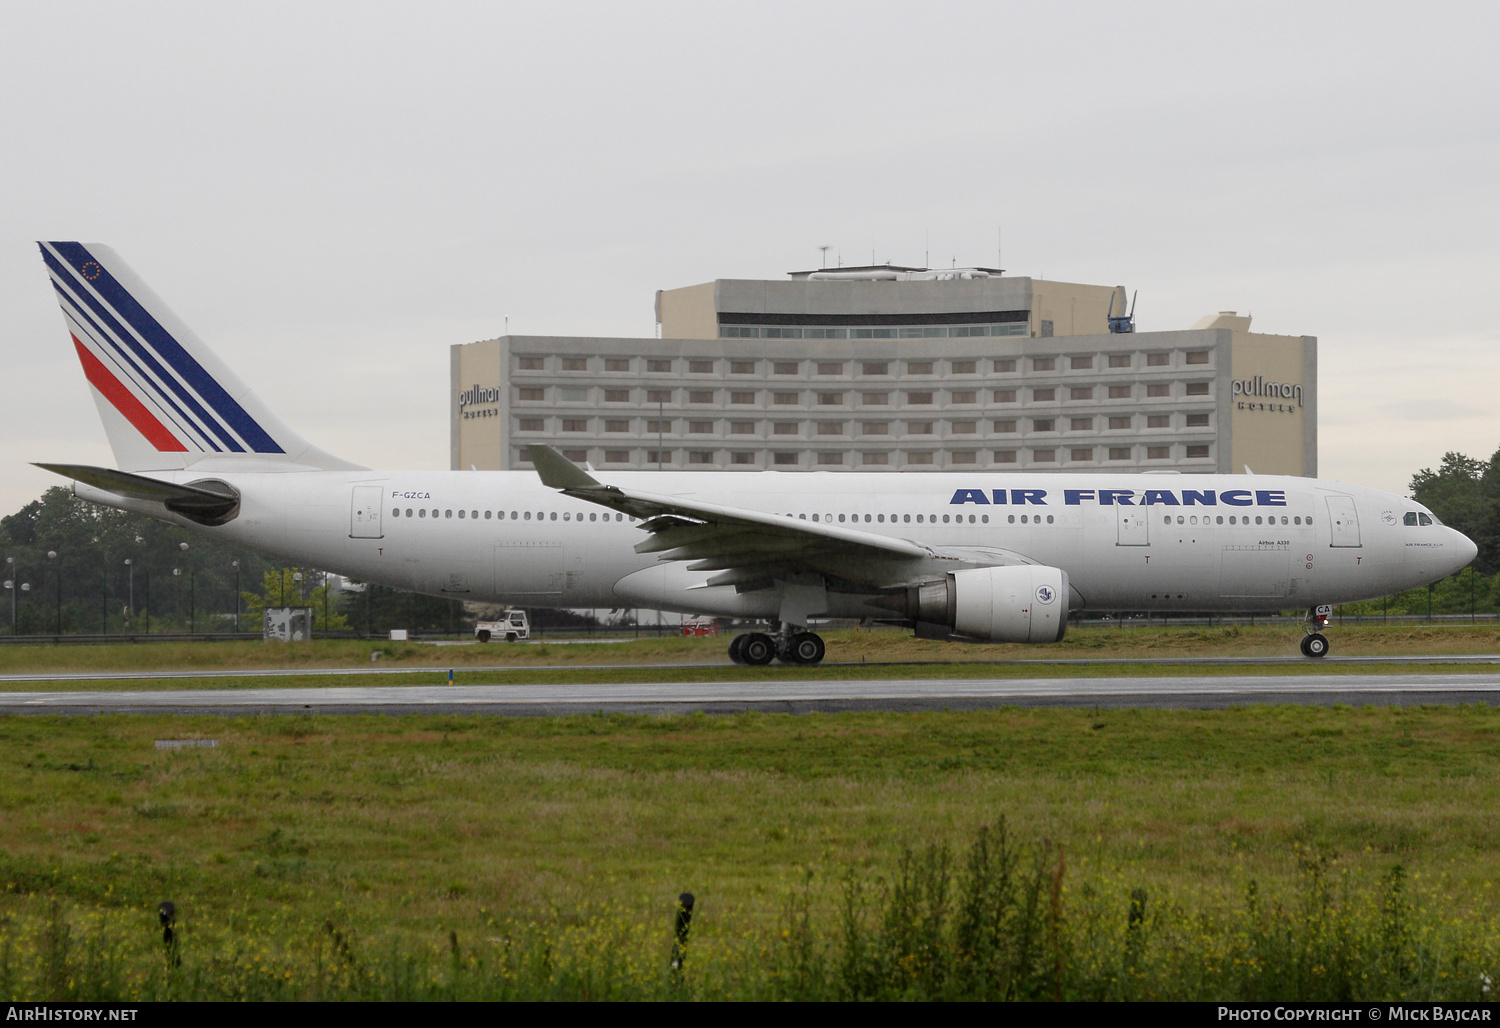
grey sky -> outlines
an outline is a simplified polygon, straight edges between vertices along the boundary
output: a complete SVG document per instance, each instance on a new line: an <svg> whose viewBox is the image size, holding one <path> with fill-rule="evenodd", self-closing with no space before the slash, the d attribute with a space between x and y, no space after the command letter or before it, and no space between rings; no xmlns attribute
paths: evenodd
<svg viewBox="0 0 1500 1028"><path fill-rule="evenodd" d="M75 239L110 243L290 423L329 450L377 467L447 467L448 345L514 332L649 336L654 291L721 277L773 277L818 263L820 243L852 262L919 262L992 264L1000 225L1010 272L1138 289L1141 329L1182 328L1212 310L1252 311L1255 329L1320 337L1321 475L1397 490L1449 448L1486 458L1500 443L1493 384L1500 380L1500 74L1493 56L1500 13L1482 4L754 3L744 4L169 4L69 6L0 2L0 512L10 512L58 480L27 465L32 460L113 463L32 240Z"/></svg>

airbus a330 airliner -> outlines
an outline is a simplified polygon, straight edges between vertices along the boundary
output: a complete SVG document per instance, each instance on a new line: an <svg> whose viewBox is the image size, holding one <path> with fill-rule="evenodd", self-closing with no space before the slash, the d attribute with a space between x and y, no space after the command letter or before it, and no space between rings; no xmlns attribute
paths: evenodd
<svg viewBox="0 0 1500 1028"><path fill-rule="evenodd" d="M544 446L530 449L536 472L406 472L369 470L316 448L285 425L104 245L49 241L39 246L119 468L40 464L73 480L79 498L151 516L291 562L337 571L356 579L440 596L539 607L637 607L763 621L767 629L735 637L728 651L735 662L816 664L824 655L823 641L807 628L815 618L854 618L907 624L924 637L1038 644L1062 639L1069 610L1187 611L1309 609L1302 653L1323 657L1328 606L1426 585L1459 570L1477 554L1475 544L1408 499L1356 486L1292 477L1150 474L777 473L637 472L597 476Z"/></svg>

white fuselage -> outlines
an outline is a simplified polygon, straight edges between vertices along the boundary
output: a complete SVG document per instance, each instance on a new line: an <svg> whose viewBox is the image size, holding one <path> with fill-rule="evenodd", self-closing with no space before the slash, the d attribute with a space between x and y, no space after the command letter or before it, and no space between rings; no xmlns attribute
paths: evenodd
<svg viewBox="0 0 1500 1028"><path fill-rule="evenodd" d="M834 524L912 541L942 551L1000 551L1067 571L1071 606L1108 610L1277 610L1377 597L1433 582L1464 567L1475 553L1470 540L1438 523L1406 524L1427 511L1412 501L1367 488L1308 479L1266 476L764 473L632 472L606 476L623 488ZM634 519L544 486L530 472L391 472L213 473L241 492L240 514L227 524L209 529L172 517L193 530L292 562L339 572L352 578L452 598L539 607L645 607L701 614L771 618L780 606L776 588L739 592L733 586L703 587L710 575L633 550L646 536ZM829 616L882 616L862 595L830 593ZM161 508L79 486L78 495L161 516ZM180 483L205 477L190 471L158 475Z"/></svg>

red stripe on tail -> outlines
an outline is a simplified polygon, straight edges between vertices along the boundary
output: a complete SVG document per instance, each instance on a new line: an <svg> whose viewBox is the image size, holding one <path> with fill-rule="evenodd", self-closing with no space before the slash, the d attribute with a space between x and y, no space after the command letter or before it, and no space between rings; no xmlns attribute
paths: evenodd
<svg viewBox="0 0 1500 1028"><path fill-rule="evenodd" d="M187 448L73 335L73 340L88 381L160 452L187 452Z"/></svg>

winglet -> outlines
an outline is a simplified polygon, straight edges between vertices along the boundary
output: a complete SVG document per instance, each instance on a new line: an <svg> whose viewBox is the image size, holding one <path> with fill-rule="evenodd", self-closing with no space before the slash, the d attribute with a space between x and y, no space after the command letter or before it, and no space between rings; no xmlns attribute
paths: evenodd
<svg viewBox="0 0 1500 1028"><path fill-rule="evenodd" d="M529 458L536 469L543 484L549 487L564 490L600 489L607 488L552 447L544 445L532 445L527 448Z"/></svg>

